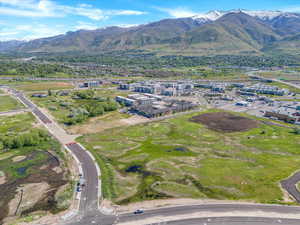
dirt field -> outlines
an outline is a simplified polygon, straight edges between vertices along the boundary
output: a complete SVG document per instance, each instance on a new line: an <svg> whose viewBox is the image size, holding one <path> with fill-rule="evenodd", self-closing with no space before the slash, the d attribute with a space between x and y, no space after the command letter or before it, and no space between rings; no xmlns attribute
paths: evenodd
<svg viewBox="0 0 300 225"><path fill-rule="evenodd" d="M48 155L45 160L40 164L44 165L42 169L40 166L35 166L30 169L39 171L24 178L23 178L6 182L0 185L1 192L0 193L1 204L0 217L0 225L2 220L6 217L14 216L17 211L17 215L25 215L29 213L33 212L37 210L46 210L53 211L57 210L56 207L55 194L59 188L67 183L64 177L64 171L57 173L52 170L52 169L61 165L57 158L46 152L44 154ZM49 187L48 191L44 192L43 190L39 190L43 192L41 193L34 192L37 194L41 194L42 197L38 199L30 204L26 201L26 196L32 192L24 187L29 184L41 183L45 182ZM20 203L20 196L17 194L20 187L23 187L23 199ZM8 206L15 201L18 203L14 208ZM34 154L30 155L24 160L28 160L29 158L36 157L36 154L32 153Z"/></svg>
<svg viewBox="0 0 300 225"><path fill-rule="evenodd" d="M239 116L237 116L233 114L225 112L216 112L212 113L208 113L193 117L191 120L193 122L200 123L205 125L210 129L221 132L238 132L247 131L251 129L256 128L259 126L259 122L245 117Z"/></svg>
<svg viewBox="0 0 300 225"><path fill-rule="evenodd" d="M46 91L50 89L51 90L69 89L75 88L74 87L71 83L63 82L39 82L37 83L27 83L16 86L18 90L19 89L25 91L30 91L28 92L35 91Z"/></svg>

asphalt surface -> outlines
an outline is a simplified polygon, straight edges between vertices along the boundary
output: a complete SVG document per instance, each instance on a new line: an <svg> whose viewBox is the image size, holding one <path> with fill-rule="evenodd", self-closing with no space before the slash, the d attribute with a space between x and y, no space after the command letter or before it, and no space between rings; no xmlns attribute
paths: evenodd
<svg viewBox="0 0 300 225"><path fill-rule="evenodd" d="M83 171L83 178L85 181L85 185L82 190L81 193L81 197L80 208L79 208L81 212L96 211L98 210L98 184L99 186L97 170L93 160L91 158L85 151L81 146L76 143L70 143L72 144L67 144L67 147L75 154L77 158L81 163Z"/></svg>
<svg viewBox="0 0 300 225"><path fill-rule="evenodd" d="M274 218L256 218L248 217L250 218L240 217L229 217L227 218L207 218L195 219L191 219L176 221L170 221L165 223L161 223L151 224L152 225L281 225L279 224L286 225L299 225L299 220L284 219Z"/></svg>
<svg viewBox="0 0 300 225"><path fill-rule="evenodd" d="M300 214L300 207L287 206L273 205L267 205L245 204L209 204L205 205L183 206L164 208L152 210L146 210L143 214L135 215L133 213L123 214L119 215L119 222L133 222L139 220L144 220L148 218L154 217L158 217L162 218L166 217L197 213L202 213L211 212L216 213L239 212L248 212L246 213L254 212L258 212L258 211L266 213L264 214L273 213L278 213L283 215L286 214ZM298 224L300 224L300 220L298 220Z"/></svg>
<svg viewBox="0 0 300 225"><path fill-rule="evenodd" d="M293 175L285 180L281 181L281 184L284 189L299 203L300 203L300 194L296 186L297 184L300 180L300 172L298 172Z"/></svg>

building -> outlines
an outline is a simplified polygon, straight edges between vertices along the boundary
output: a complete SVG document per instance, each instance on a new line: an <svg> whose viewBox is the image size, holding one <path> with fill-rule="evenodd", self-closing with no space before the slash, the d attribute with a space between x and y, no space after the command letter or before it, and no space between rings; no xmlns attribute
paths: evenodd
<svg viewBox="0 0 300 225"><path fill-rule="evenodd" d="M253 92L239 91L237 91L237 95L238 94L245 96L257 96L257 94Z"/></svg>
<svg viewBox="0 0 300 225"><path fill-rule="evenodd" d="M117 102L126 106L132 106L136 104L136 100L135 100L121 96L117 96L116 99Z"/></svg>
<svg viewBox="0 0 300 225"><path fill-rule="evenodd" d="M87 81L85 82L84 82L80 84L79 85L80 88L96 88L100 86L101 85L101 81Z"/></svg>
<svg viewBox="0 0 300 225"><path fill-rule="evenodd" d="M247 107L250 105L249 102L243 101L238 101L240 102L236 102L236 106L240 106Z"/></svg>
<svg viewBox="0 0 300 225"><path fill-rule="evenodd" d="M45 98L49 96L48 95L44 93L34 93L36 94L32 94L31 97Z"/></svg>
<svg viewBox="0 0 300 225"><path fill-rule="evenodd" d="M140 94L132 94L127 96L129 97L127 98L135 100L138 103L136 104L143 105L147 105L151 104L156 100L155 98Z"/></svg>
<svg viewBox="0 0 300 225"><path fill-rule="evenodd" d="M224 93L226 89L226 87L229 85L226 83L219 83L215 82L211 82L209 83L199 84L195 85L195 87L204 88L210 89L214 92Z"/></svg>
<svg viewBox="0 0 300 225"><path fill-rule="evenodd" d="M244 92L248 92L260 94L265 94L274 95L283 96L287 94L288 94L288 90L284 89L281 89L277 87L266 85L256 84L254 85L242 88L241 91Z"/></svg>
<svg viewBox="0 0 300 225"><path fill-rule="evenodd" d="M241 83L234 83L233 82L232 87L238 88L242 88L245 87L245 84Z"/></svg>
<svg viewBox="0 0 300 225"><path fill-rule="evenodd" d="M159 102L154 102L153 104L147 105L137 105L133 107L132 107L131 111L140 115L144 116L148 118L153 118L171 114L179 112L182 112L190 110L198 106L194 104L191 102L185 101L169 100L171 101Z"/></svg>
<svg viewBox="0 0 300 225"><path fill-rule="evenodd" d="M121 83L119 85L119 89L122 90L134 90L136 86L136 84L134 83L129 83L131 84L125 83L127 84Z"/></svg>
<svg viewBox="0 0 300 225"><path fill-rule="evenodd" d="M282 121L289 123L295 123L297 119L288 115L274 112L266 111L264 116L270 118L275 118Z"/></svg>

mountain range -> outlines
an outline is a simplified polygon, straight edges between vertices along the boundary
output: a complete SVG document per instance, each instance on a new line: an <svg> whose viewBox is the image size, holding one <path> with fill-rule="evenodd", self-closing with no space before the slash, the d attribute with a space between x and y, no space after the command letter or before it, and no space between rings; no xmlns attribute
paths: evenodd
<svg viewBox="0 0 300 225"><path fill-rule="evenodd" d="M298 55L300 44L300 13L294 13L275 11L261 11L234 10L230 11L212 11L205 14L201 14L186 18L170 19L165 19L160 21L128 28L114 27L110 27L94 30L80 30L52 37L37 39L26 42L18 41L0 42L0 52L24 52L29 53L46 52L55 53L60 52L79 51L93 53L102 53L106 51L139 49L157 53L161 55L195 55L252 54L256 55L265 54L281 54Z"/></svg>

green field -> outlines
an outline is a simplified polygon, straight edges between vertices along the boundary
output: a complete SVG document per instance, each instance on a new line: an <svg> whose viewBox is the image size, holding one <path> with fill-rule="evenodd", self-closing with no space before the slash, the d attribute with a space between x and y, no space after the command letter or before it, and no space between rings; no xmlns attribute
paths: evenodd
<svg viewBox="0 0 300 225"><path fill-rule="evenodd" d="M287 89L291 92L298 94L300 94L300 89L281 83L277 82L272 82L271 85L274 86L285 89Z"/></svg>
<svg viewBox="0 0 300 225"><path fill-rule="evenodd" d="M66 82L23 82L21 83L16 83L15 87L20 90L28 92L35 91L41 91L54 90L71 89L75 87L70 83Z"/></svg>
<svg viewBox="0 0 300 225"><path fill-rule="evenodd" d="M24 108L24 107L20 102L13 98L9 96L0 96L0 112L3 112L15 110Z"/></svg>
<svg viewBox="0 0 300 225"><path fill-rule="evenodd" d="M82 99L74 97L75 93L86 93L86 90L76 91L70 91L67 96L61 96L54 91L52 95L44 98L32 97L28 95L31 99L33 101L42 108L46 108L57 121L62 124L66 124L69 119L68 116L78 109L82 109L82 111L86 111L86 105L92 106L103 102L104 105L108 101L116 103L114 100L115 96L122 95L126 95L127 92L122 92L118 90L114 89L104 89L102 90L88 90L93 92L94 96L90 98L86 99ZM87 117L78 124L84 124L84 122L89 122ZM90 117L95 117L94 115ZM103 115L98 115L101 116ZM74 125L76 124L71 124Z"/></svg>
<svg viewBox="0 0 300 225"><path fill-rule="evenodd" d="M287 81L290 80L300 80L300 75L299 71L292 72L279 70L280 71L264 72L260 73L260 77L261 76L268 78L274 78ZM291 70L293 70L292 68Z"/></svg>
<svg viewBox="0 0 300 225"><path fill-rule="evenodd" d="M276 99L276 98L273 100L278 101L291 102L300 102L300 99Z"/></svg>
<svg viewBox="0 0 300 225"><path fill-rule="evenodd" d="M268 125L261 123L259 127L245 132L226 133L213 131L200 124L188 121L192 117L200 113L195 113L174 118L146 124L108 130L101 133L88 135L81 137L77 140L82 143L93 153L101 167L102 175L102 189L105 198L112 199L115 203L124 204L144 200L174 197L223 199L252 201L263 203L284 203L283 195L279 186L279 181L287 177L300 168L300 154L299 150L300 136L293 133L291 129Z"/></svg>

